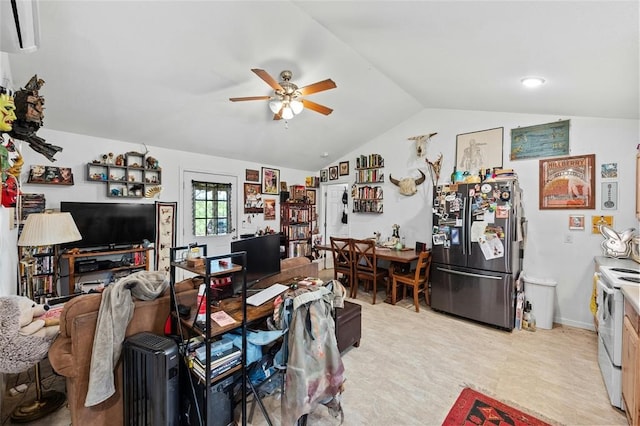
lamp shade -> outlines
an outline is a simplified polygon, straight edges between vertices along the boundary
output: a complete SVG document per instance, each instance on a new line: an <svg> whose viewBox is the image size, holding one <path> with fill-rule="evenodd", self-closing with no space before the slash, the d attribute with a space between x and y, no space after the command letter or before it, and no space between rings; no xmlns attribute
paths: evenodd
<svg viewBox="0 0 640 426"><path fill-rule="evenodd" d="M68 212L61 212L59 213L33 213L28 216L17 243L18 246L41 246L52 245L81 240L82 237L70 213Z"/></svg>

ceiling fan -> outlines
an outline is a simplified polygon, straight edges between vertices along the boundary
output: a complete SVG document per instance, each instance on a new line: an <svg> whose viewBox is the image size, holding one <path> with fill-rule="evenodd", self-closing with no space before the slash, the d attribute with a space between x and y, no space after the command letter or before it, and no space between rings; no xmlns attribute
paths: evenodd
<svg viewBox="0 0 640 426"><path fill-rule="evenodd" d="M269 100L269 106L274 115L274 120L290 119L301 112L305 108L327 115L331 114L333 109L327 107L303 98L304 96L331 89L336 88L336 84L330 79L323 80L300 88L295 84L291 82L292 72L286 69L280 73L281 82L278 82L264 70L260 69L253 69L251 70L275 90L274 96L261 96L228 98L233 102L242 101L265 100Z"/></svg>

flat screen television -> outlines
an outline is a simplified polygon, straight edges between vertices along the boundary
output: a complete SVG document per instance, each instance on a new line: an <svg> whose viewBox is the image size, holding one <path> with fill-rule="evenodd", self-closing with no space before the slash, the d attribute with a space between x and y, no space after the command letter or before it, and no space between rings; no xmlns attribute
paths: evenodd
<svg viewBox="0 0 640 426"><path fill-rule="evenodd" d="M64 202L60 203L60 210L71 214L82 237L80 241L62 244L61 248L93 248L97 249L112 248L123 248L135 245L142 244L145 239L151 242L155 242L155 204L80 202Z"/></svg>
<svg viewBox="0 0 640 426"><path fill-rule="evenodd" d="M248 287L254 285L261 280L265 278L276 274L280 272L280 234L270 234L268 235L253 237L236 240L231 242L231 252L234 253L242 251L246 251L246 260L247 266L246 274ZM234 292L238 293L240 289L234 288Z"/></svg>

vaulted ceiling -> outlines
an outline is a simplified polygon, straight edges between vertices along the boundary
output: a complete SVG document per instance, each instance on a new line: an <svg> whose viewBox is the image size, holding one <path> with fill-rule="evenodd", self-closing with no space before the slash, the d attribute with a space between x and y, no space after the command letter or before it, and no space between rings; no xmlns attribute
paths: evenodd
<svg viewBox="0 0 640 426"><path fill-rule="evenodd" d="M637 1L115 1L46 1L40 1L41 47L34 53L9 55L14 86L23 86L34 73L46 81L40 93L46 98L45 127L63 131L306 170L319 169L426 108L436 108L639 119L639 7ZM229 97L272 95L272 89L249 69L262 68L276 78L283 69L293 71L292 81L301 86L331 77L338 88L309 96L310 100L335 109L328 117L307 109L289 121L275 121L266 101L230 102ZM524 89L519 79L532 74L546 77L547 83L536 91Z"/></svg>

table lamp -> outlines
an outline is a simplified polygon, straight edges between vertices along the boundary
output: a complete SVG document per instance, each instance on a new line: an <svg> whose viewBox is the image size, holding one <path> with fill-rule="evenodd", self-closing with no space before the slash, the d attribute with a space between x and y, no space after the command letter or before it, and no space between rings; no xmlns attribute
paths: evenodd
<svg viewBox="0 0 640 426"><path fill-rule="evenodd" d="M23 247L54 246L54 262L57 262L57 244L75 241L82 239L71 214L67 212L59 213L33 213L28 216L16 245ZM43 395L40 377L40 364L36 362L35 370L36 400L17 407L11 415L12 421L20 423L29 422L41 418L58 409L65 401L65 395L59 392L51 391ZM31 266L28 266L27 276L29 297L33 299L34 293ZM34 258L24 260L28 264L33 264ZM57 277L54 276L54 285L57 285Z"/></svg>

